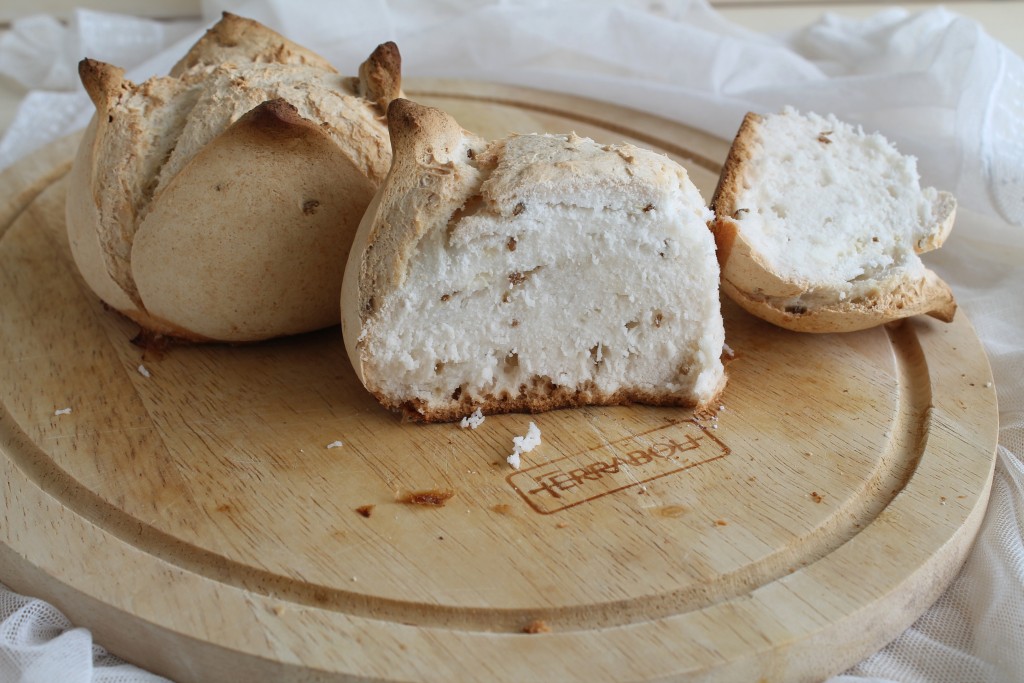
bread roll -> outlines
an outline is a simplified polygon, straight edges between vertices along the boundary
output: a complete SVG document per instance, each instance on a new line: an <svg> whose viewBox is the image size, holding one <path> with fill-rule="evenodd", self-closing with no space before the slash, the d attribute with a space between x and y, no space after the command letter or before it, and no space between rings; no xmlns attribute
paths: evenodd
<svg viewBox="0 0 1024 683"><path fill-rule="evenodd" d="M361 67L359 78L343 78L326 61L258 23L226 13L167 75L136 84L126 80L122 69L86 58L80 65L80 77L97 110L83 138L70 176L66 212L73 257L85 280L98 296L151 332L197 341L245 342L307 331L338 323L337 304L345 261L358 222L391 163L384 112L388 102L400 93L400 57L393 43L382 44Z"/></svg>
<svg viewBox="0 0 1024 683"><path fill-rule="evenodd" d="M924 313L949 322L957 308L950 288L923 264L918 254L941 246L952 227L957 203L952 195L929 187L921 188L915 158L903 156L880 134L867 134L831 116L803 115L790 108L777 115L748 114L735 138L711 204L717 217L713 225L722 271L722 290L749 312L782 327L803 332L841 332L868 328L888 321Z"/></svg>
<svg viewBox="0 0 1024 683"><path fill-rule="evenodd" d="M538 411L571 406L636 403L701 407L713 401L726 383L722 361L724 331L718 295L718 269L705 203L682 167L662 155L627 145L603 145L575 135L517 135L490 143L464 130L446 113L397 98L388 112L394 160L391 172L364 217L349 258L342 295L343 332L350 360L363 384L383 405L421 421L451 421L475 412Z"/></svg>

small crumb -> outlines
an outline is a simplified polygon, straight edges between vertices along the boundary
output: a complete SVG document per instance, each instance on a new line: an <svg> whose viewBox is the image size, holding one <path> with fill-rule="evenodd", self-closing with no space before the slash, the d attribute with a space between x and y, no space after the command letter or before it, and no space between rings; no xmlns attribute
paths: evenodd
<svg viewBox="0 0 1024 683"><path fill-rule="evenodd" d="M283 615L285 611L285 607L282 605L276 605L272 608L272 612L279 617Z"/></svg>
<svg viewBox="0 0 1024 683"><path fill-rule="evenodd" d="M727 356L731 358L735 356L735 352L727 343L723 343L723 351Z"/></svg>
<svg viewBox="0 0 1024 683"><path fill-rule="evenodd" d="M509 465L518 470L521 466L521 453L530 452L541 443L541 432L532 420L529 424L526 435L522 436L517 436L513 438L513 453L506 458Z"/></svg>
<svg viewBox="0 0 1024 683"><path fill-rule="evenodd" d="M351 579L349 579L353 582L357 582L358 580L359 579L355 576L351 576Z"/></svg>
<svg viewBox="0 0 1024 683"><path fill-rule="evenodd" d="M372 504L368 504L356 508L355 511L362 516L366 518L372 517L371 516L375 506Z"/></svg>
<svg viewBox="0 0 1024 683"><path fill-rule="evenodd" d="M326 448L329 449L338 448L343 446L343 443L339 440L327 444Z"/></svg>
<svg viewBox="0 0 1024 683"><path fill-rule="evenodd" d="M552 631L551 627L543 620L537 619L526 625L522 630L523 633L530 634L534 634L551 633Z"/></svg>
<svg viewBox="0 0 1024 683"><path fill-rule="evenodd" d="M505 515L510 514L511 510L511 505L504 503L500 503L492 506L491 510L499 514Z"/></svg>
<svg viewBox="0 0 1024 683"><path fill-rule="evenodd" d="M720 404L718 408L719 411L725 411L726 409L726 407L722 404Z"/></svg>
<svg viewBox="0 0 1024 683"><path fill-rule="evenodd" d="M455 492L450 489L434 489L430 490L418 491L411 492L398 499L400 503L432 507L442 507L454 496Z"/></svg>
<svg viewBox="0 0 1024 683"><path fill-rule="evenodd" d="M71 414L72 410L69 406L66 408L58 409L54 411L54 416L58 416Z"/></svg>
<svg viewBox="0 0 1024 683"><path fill-rule="evenodd" d="M986 388L991 388L993 385L994 384L990 381L989 381L984 384L985 389Z"/></svg>
<svg viewBox="0 0 1024 683"><path fill-rule="evenodd" d="M137 369L140 375L146 378L150 378L151 374L149 370L142 364L140 364Z"/></svg>
<svg viewBox="0 0 1024 683"><path fill-rule="evenodd" d="M484 422L485 418L482 413L481 409L478 408L468 416L463 417L460 423L460 428L465 429L470 428L475 430L477 428Z"/></svg>
<svg viewBox="0 0 1024 683"><path fill-rule="evenodd" d="M816 491L812 491L810 494L811 499L816 503L820 504L824 501L824 496L820 494Z"/></svg>
<svg viewBox="0 0 1024 683"><path fill-rule="evenodd" d="M945 505L947 501L947 497L945 496L940 496L940 503L941 505Z"/></svg>
<svg viewBox="0 0 1024 683"><path fill-rule="evenodd" d="M564 521L560 521L554 526L558 529L564 529L569 527L570 525L569 523Z"/></svg>
<svg viewBox="0 0 1024 683"><path fill-rule="evenodd" d="M722 519L718 519L713 523L717 526L727 526L728 524L727 520Z"/></svg>

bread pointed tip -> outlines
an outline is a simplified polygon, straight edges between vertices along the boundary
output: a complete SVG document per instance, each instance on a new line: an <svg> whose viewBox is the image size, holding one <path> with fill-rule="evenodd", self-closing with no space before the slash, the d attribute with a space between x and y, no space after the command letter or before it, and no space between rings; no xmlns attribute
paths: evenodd
<svg viewBox="0 0 1024 683"><path fill-rule="evenodd" d="M389 41L379 45L359 67L358 84L358 91L361 96L373 102L379 106L382 113L386 112L390 103L395 99L401 97L401 55L396 43Z"/></svg>
<svg viewBox="0 0 1024 683"><path fill-rule="evenodd" d="M918 311L943 322L948 323L953 322L958 307L952 290L947 283L932 270L927 270L918 295L922 304Z"/></svg>
<svg viewBox="0 0 1024 683"><path fill-rule="evenodd" d="M79 62L78 68L80 79L90 98L98 110L105 110L114 96L119 91L124 80L125 69L110 64L89 58L85 58Z"/></svg>
<svg viewBox="0 0 1024 683"><path fill-rule="evenodd" d="M280 139L297 137L318 131L317 125L302 116L294 105L282 98L278 98L261 102L230 126L228 130L237 130L244 129L265 139Z"/></svg>

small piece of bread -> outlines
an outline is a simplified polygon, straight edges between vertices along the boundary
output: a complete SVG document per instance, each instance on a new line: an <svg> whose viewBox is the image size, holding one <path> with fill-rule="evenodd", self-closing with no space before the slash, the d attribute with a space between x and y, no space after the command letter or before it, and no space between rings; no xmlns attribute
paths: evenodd
<svg viewBox="0 0 1024 683"><path fill-rule="evenodd" d="M136 84L125 80L123 69L86 58L80 65L80 77L97 110L83 138L70 176L66 214L72 254L87 284L105 301L152 332L192 340L253 341L337 324L342 267L360 218L391 164L383 106L400 93L399 55L393 43L382 44L360 68L361 78L343 78L326 61L258 23L226 13L167 75Z"/></svg>
<svg viewBox="0 0 1024 683"><path fill-rule="evenodd" d="M538 411L591 404L705 405L714 400L726 382L721 357L725 337L718 293L718 269L705 203L681 166L661 155L629 145L603 145L575 135L518 135L489 143L466 131L442 111L397 98L387 112L395 162L364 218L351 251L342 294L343 332L350 360L363 384L385 406L426 422L455 420L472 412Z"/></svg>
<svg viewBox="0 0 1024 683"><path fill-rule="evenodd" d="M926 313L948 323L957 309L950 288L921 262L918 253L940 247L952 227L957 203L951 194L920 186L915 158L904 156L879 134L869 135L831 116L803 115L790 108L777 115L748 114L735 138L711 204L717 218L712 225L718 247L723 291L746 310L777 325L803 332L841 332L867 328L900 318Z"/></svg>

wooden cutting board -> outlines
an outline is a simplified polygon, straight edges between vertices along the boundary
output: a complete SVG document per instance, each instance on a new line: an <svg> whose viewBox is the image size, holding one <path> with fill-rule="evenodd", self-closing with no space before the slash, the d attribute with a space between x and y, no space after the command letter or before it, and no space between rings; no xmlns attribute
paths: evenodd
<svg viewBox="0 0 1024 683"><path fill-rule="evenodd" d="M0 178L0 500L0 582L54 602L112 652L178 681L664 681L813 681L842 670L899 634L935 599L955 574L976 535L989 494L997 430L995 393L983 348L962 313L948 326L926 318L848 335L800 335L771 327L726 304L729 385L716 415L695 419L690 411L647 407L599 408L489 417L478 429L404 423L382 409L361 389L346 359L338 328L248 347L203 346L145 350L131 343L137 328L102 305L86 288L70 260L63 221L64 180L75 140L66 140L15 166ZM708 198L728 143L646 114L571 97L508 87L421 81L409 87L409 96L449 110L467 127L494 138L512 131L573 131L608 143L624 139L661 150L683 163ZM542 442L515 472L504 460L531 420L542 430ZM406 501L424 490L453 494L440 508Z"/></svg>

